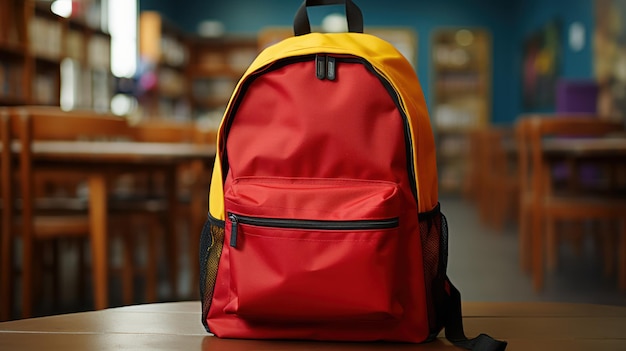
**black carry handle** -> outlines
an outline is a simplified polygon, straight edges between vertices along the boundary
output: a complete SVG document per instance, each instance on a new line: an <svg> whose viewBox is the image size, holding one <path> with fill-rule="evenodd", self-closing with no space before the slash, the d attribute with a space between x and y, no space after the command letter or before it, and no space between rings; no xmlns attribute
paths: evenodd
<svg viewBox="0 0 626 351"><path fill-rule="evenodd" d="M307 7L326 5L338 5L345 4L345 8L349 32L359 33L363 33L363 20L362 13L359 7L350 0L304 0L298 10L294 19L294 32L295 36L305 35L311 33L311 28L307 11Z"/></svg>

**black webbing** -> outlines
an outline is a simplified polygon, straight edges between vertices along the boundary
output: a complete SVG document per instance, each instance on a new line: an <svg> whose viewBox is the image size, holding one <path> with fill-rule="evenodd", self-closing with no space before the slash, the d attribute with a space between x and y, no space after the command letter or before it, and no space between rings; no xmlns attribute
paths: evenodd
<svg viewBox="0 0 626 351"><path fill-rule="evenodd" d="M344 4L348 26L348 32L363 33L363 17L360 8L350 0L304 0L296 13L294 20L294 34L297 36L312 33L307 11L307 7L326 5L339 5Z"/></svg>
<svg viewBox="0 0 626 351"><path fill-rule="evenodd" d="M463 328L461 305L461 299L460 292L451 283L447 278L446 283L449 288L449 295L445 296L447 300L444 304L444 310L443 310L445 321L445 335L448 340L456 346L475 351L505 351L508 342L496 340L485 334L481 334L475 338L469 339L465 336Z"/></svg>

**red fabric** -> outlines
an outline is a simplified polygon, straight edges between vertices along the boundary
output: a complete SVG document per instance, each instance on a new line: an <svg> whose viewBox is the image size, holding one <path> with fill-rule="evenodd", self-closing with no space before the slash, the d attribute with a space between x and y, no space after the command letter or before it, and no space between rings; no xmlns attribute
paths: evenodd
<svg viewBox="0 0 626 351"><path fill-rule="evenodd" d="M403 120L389 93L375 76L359 63L337 62L337 79L333 81L315 79L314 61L295 64L264 74L254 80L235 114L226 138L229 172L224 186L226 211L250 217L347 221L399 218L399 228L349 231L271 229L239 223L237 247L229 246L232 224L227 220L225 242L221 258L212 303L207 320L211 331L221 337L267 338L298 338L328 340L392 340L421 342L427 338L429 331L424 285L416 202L410 189Z"/></svg>

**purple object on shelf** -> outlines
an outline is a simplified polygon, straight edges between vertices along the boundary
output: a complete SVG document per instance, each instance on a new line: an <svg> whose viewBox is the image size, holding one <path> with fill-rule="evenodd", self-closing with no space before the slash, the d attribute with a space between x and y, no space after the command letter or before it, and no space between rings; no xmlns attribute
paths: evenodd
<svg viewBox="0 0 626 351"><path fill-rule="evenodd" d="M596 113L597 111L598 84L592 80L573 80L561 79L557 82L556 101L556 113Z"/></svg>

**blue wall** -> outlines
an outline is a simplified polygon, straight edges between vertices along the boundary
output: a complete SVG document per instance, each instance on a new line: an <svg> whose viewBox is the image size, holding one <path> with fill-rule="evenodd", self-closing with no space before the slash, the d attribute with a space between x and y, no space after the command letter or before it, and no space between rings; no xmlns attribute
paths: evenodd
<svg viewBox="0 0 626 351"><path fill-rule="evenodd" d="M427 101L429 101L430 79L430 40L434 28L446 26L483 26L491 31L493 47L492 122L497 123L510 123L522 112L521 79L522 44L525 37L542 27L550 20L558 18L562 26L563 47L560 71L563 77L576 78L592 78L592 67L591 42L593 23L593 0L512 0L508 1L492 0L420 0L391 2L378 0L356 0L363 13L365 25L380 26L408 26L414 28L418 35L418 49L417 70ZM301 0L235 0L221 1L187 0L184 7L171 0L140 0L141 8L158 10L185 30L194 33L199 22L206 19L215 19L223 22L228 33L253 35L262 28L268 26L291 26L294 13L300 5ZM587 40L582 52L573 52L567 45L567 27L576 20L585 25ZM312 25L319 24L324 16L332 12L343 11L340 6L315 7L309 11Z"/></svg>
<svg viewBox="0 0 626 351"><path fill-rule="evenodd" d="M513 63L517 70L517 74L513 76L513 86L517 87L517 93L513 96L512 105L516 111L522 111L522 96L520 91L521 81L521 73L518 68L522 66L522 44L525 38L542 27L549 21L556 19L560 20L561 53L558 71L560 77L572 79L593 79L593 69L592 42L594 23L594 9L593 0L574 0L570 1L564 0L549 1L541 0L525 0L518 2L516 10L517 16L517 24L513 33L516 44L514 48ZM568 42L568 29L573 22L581 22L585 28L585 45L582 50L577 52L571 49Z"/></svg>

